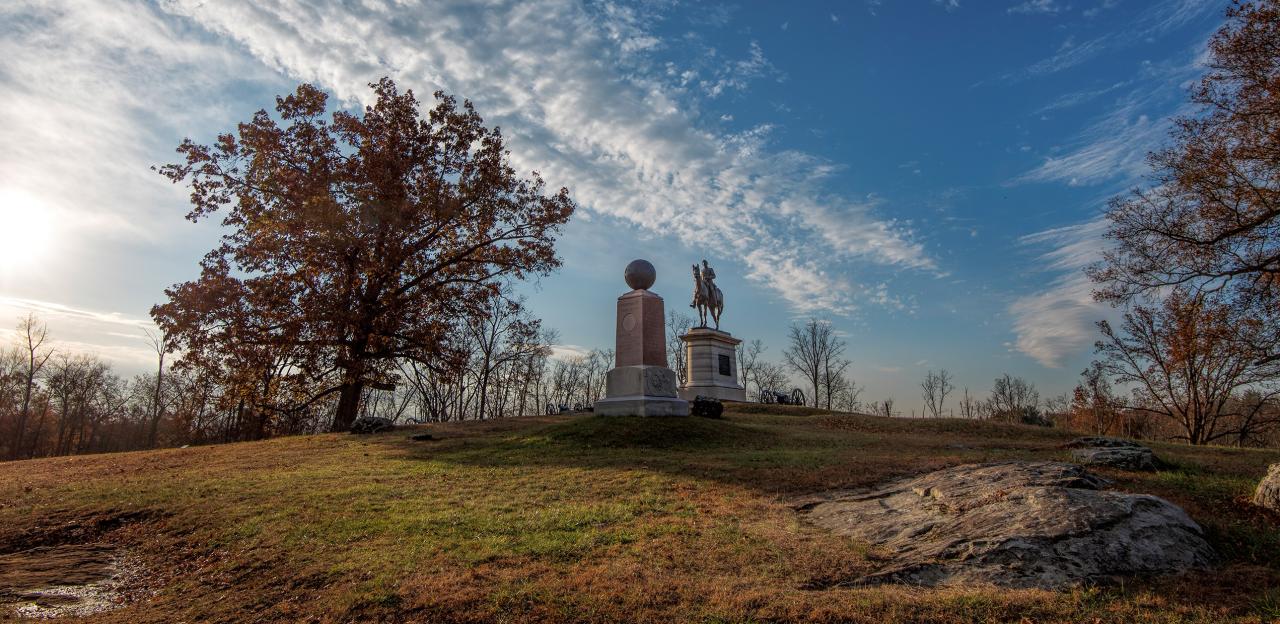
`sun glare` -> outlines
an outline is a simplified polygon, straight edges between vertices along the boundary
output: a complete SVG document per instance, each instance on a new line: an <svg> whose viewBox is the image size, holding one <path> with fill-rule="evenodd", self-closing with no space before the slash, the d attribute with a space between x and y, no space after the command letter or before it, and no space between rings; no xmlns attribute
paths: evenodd
<svg viewBox="0 0 1280 624"><path fill-rule="evenodd" d="M24 192L0 188L0 268L7 270L29 267L46 258L52 243L52 219L49 207L38 199Z"/></svg>

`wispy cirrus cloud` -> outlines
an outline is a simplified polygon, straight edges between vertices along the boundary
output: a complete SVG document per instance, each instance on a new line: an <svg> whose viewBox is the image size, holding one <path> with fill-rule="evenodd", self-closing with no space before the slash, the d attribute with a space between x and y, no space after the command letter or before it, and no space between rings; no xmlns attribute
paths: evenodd
<svg viewBox="0 0 1280 624"><path fill-rule="evenodd" d="M736 133L722 132L696 118L699 101L767 73L769 65L759 44L751 44L747 58L699 94L682 88L682 72L648 61L644 52L665 45L648 33L644 16L603 3L604 10L589 11L574 3L548 1L501 4L480 8L467 4L440 6L430 19L411 19L357 6L325 6L301 13L285 2L198 2L166 4L166 8L238 43L263 62L301 80L317 81L347 101L365 101L369 79L385 72L421 92L442 89L473 99L489 121L507 129L514 160L521 169L537 169L555 185L568 185L586 209L732 257L747 258L748 278L764 283L787 283L781 294L794 308L845 312L853 308L857 285L847 277L850 266L867 265L896 269L931 269L934 263L905 224L878 217L875 209L827 197L822 182L831 165L814 156L771 148L768 125ZM791 250L806 247L811 261L797 259ZM380 37L356 37L356 32L380 32Z"/></svg>
<svg viewBox="0 0 1280 624"><path fill-rule="evenodd" d="M242 53L213 43L189 22L121 0L98 0L84 3L32 2L17 0L0 7L0 86L4 91L0 106L0 189L39 197L43 209L54 213L62 237L117 237L148 240L163 237L164 227L150 227L161 206L185 194L162 183L150 169L149 148L161 142L172 147L174 134L214 115L220 102L200 96L230 83L264 77L264 73ZM167 79L173 75L183 75L181 82Z"/></svg>
<svg viewBox="0 0 1280 624"><path fill-rule="evenodd" d="M1107 224L1103 218L1084 223L1047 230L1022 237L1019 242L1023 247L1048 249L1038 256L1043 271L1058 273L1044 290L1017 298L1010 307L1016 339L1013 347L1048 368L1060 368L1067 358L1084 350L1097 338L1096 322L1112 316L1111 307L1095 301L1092 294L1094 286L1081 270L1099 259L1106 246L1102 236Z"/></svg>
<svg viewBox="0 0 1280 624"><path fill-rule="evenodd" d="M1054 54L1032 64L1023 70L1005 75L1005 79L1018 80L1060 72L1096 58L1107 51L1129 46L1150 38L1160 36L1189 23L1210 12L1221 12L1223 7L1216 3L1199 0L1176 0L1171 2L1157 3L1143 12L1132 22L1101 36L1078 42L1070 34ZM1054 5L1038 0L1030 0L1028 8L1041 4Z"/></svg>
<svg viewBox="0 0 1280 624"><path fill-rule="evenodd" d="M1017 178L1014 182L1063 182L1073 186L1090 185L1122 178L1137 178L1147 170L1146 155L1167 137L1173 123L1166 117L1152 118L1146 110L1144 98L1131 98L1090 125L1063 154L1046 158L1042 164Z"/></svg>
<svg viewBox="0 0 1280 624"><path fill-rule="evenodd" d="M1090 122L1061 154L1046 158L1040 165L1013 180L1012 184L1035 183L1064 183L1074 186L1099 186L1113 190L1094 200L1100 207L1107 196L1137 182L1150 171L1146 156L1168 142L1173 117L1194 112L1182 101L1184 85L1202 71L1205 64L1202 43L1180 62L1145 66L1138 77L1095 92L1072 93L1058 101L1073 106L1079 98L1091 99L1124 86L1133 87L1113 109ZM1103 237L1108 223L1103 217L1083 223L1054 228L1020 238L1021 245L1044 249L1038 258L1039 269L1055 276L1044 289L1017 298L1010 307L1016 349L1048 367L1058 367L1067 358L1084 350L1096 336L1096 321L1111 316L1110 308L1093 300L1094 286L1081 270L1090 263L1100 260L1107 244Z"/></svg>
<svg viewBox="0 0 1280 624"><path fill-rule="evenodd" d="M1129 82L1118 82L1106 87L1069 92L1059 96L1054 100L1034 111L1034 115L1044 115L1048 113L1074 107L1091 101L1129 85Z"/></svg>
<svg viewBox="0 0 1280 624"><path fill-rule="evenodd" d="M1008 14L1056 14L1071 8L1054 0L1028 0L1019 4L1013 6L1007 9Z"/></svg>
<svg viewBox="0 0 1280 624"><path fill-rule="evenodd" d="M60 303L9 296L0 296L0 319L18 319L33 313L50 328L49 339L45 346L60 353L97 355L131 370L137 370L155 365L156 354L147 341L146 332L157 330L150 319L129 316L116 312L70 306ZM0 344L8 345L20 342L19 333L12 327L0 327Z"/></svg>
<svg viewBox="0 0 1280 624"><path fill-rule="evenodd" d="M1013 183L1063 182L1075 186L1091 185L1118 180L1135 181L1148 172L1147 155L1167 142L1175 117L1193 113L1192 107L1185 102L1185 86L1202 72L1206 62L1203 44L1187 52L1187 56L1179 62L1145 65L1134 79L1120 82L1101 89L1068 93L1041 109L1038 113L1075 105L1127 87L1128 91L1111 110L1092 119L1058 154L1046 157L1040 165L1014 179Z"/></svg>

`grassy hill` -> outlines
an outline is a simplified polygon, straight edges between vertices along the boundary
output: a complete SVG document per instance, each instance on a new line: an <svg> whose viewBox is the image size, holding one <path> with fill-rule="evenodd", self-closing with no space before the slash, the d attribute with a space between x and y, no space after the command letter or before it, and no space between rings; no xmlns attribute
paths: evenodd
<svg viewBox="0 0 1280 624"><path fill-rule="evenodd" d="M800 523L792 507L804 495L830 489L866 486L894 477L961 463L1015 458L1068 460L1066 432L982 422L903 420L775 408L728 414L726 420L539 417L427 426L371 436L323 435L209 447L0 463L0 598L5 556L38 547L93 543L117 546L135 570L125 607L92 617L105 622L249 621L687 621L710 622L789 621L1230 621L1257 622L1280 614L1280 520L1247 504L1253 485L1280 452L1154 444L1171 469L1151 474L1103 472L1121 490L1157 494L1182 506L1206 528L1223 561L1215 572L1066 592L845 587L841 583L884 565L875 550ZM426 431L442 439L415 442L407 436Z"/></svg>

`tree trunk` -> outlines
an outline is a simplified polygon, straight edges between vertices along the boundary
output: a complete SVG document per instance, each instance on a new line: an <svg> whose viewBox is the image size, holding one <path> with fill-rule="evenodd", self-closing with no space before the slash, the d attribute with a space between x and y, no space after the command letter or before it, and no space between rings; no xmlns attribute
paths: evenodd
<svg viewBox="0 0 1280 624"><path fill-rule="evenodd" d="M350 379L343 384L331 431L340 432L349 430L358 413L359 404L364 385L362 380Z"/></svg>
<svg viewBox="0 0 1280 624"><path fill-rule="evenodd" d="M11 450L11 457L15 459L19 457L22 450L22 444L25 437L25 431L29 414L30 404L34 383L35 372L34 355L32 355L30 366L26 376L22 406L18 419L17 430L15 437L14 446Z"/></svg>
<svg viewBox="0 0 1280 624"><path fill-rule="evenodd" d="M159 363L154 393L152 399L152 412L147 444L148 448L155 448L157 444L158 425L161 418L161 397L164 367L164 353L162 350L159 356Z"/></svg>

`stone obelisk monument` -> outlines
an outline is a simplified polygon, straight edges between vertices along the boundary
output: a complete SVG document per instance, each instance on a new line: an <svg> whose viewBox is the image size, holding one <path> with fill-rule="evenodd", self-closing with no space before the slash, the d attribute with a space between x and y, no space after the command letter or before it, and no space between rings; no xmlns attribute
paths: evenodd
<svg viewBox="0 0 1280 624"><path fill-rule="evenodd" d="M656 280L656 269L647 260L635 260L626 267L624 275L626 282L633 290L618 298L616 323L616 366L606 375L606 398L597 401L594 406L595 414L607 416L688 416L689 403L677 395L677 374L666 366L664 302L662 298L648 290Z"/></svg>

